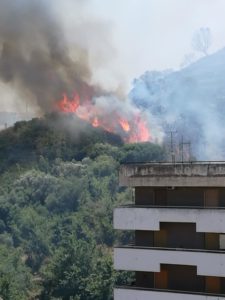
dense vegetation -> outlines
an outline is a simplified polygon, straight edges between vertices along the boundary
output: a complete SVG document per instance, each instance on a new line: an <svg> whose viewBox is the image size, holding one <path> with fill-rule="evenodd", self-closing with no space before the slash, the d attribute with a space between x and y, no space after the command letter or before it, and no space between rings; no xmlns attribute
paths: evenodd
<svg viewBox="0 0 225 300"><path fill-rule="evenodd" d="M118 186L118 169L120 162L131 161L160 160L164 158L163 151L160 147L149 143L132 145L124 145L118 137L82 124L75 133L71 126L74 120L58 121L56 116L49 116L43 120L35 119L29 122L21 122L0 133L0 295L4 300L53 299L73 300L112 299L112 288L115 283L128 280L126 273L117 274L113 271L112 258L112 245L120 241L127 242L130 235L113 231L112 224L112 211L114 207L131 200L131 194L129 190Z"/></svg>

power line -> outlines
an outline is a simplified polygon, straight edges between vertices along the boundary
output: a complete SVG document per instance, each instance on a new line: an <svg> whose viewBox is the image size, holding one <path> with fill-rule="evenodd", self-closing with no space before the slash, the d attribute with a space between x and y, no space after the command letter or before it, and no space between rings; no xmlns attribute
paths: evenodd
<svg viewBox="0 0 225 300"><path fill-rule="evenodd" d="M172 163L175 163L175 159L174 144L174 134L175 134L178 132L174 130L175 131L170 130L170 131L167 132L170 134L170 147L171 159Z"/></svg>
<svg viewBox="0 0 225 300"><path fill-rule="evenodd" d="M181 153L181 160L183 164L184 160L184 146L188 146L188 153L189 155L188 156L190 161L191 151L191 142L184 142L183 136L182 134L181 143L178 145L180 145Z"/></svg>

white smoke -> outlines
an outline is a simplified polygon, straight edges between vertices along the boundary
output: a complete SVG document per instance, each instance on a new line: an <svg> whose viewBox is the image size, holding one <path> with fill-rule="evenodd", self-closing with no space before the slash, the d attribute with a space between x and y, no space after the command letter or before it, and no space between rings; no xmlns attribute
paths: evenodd
<svg viewBox="0 0 225 300"><path fill-rule="evenodd" d="M185 141L190 141L193 153L197 159L204 160L221 160L225 159L225 120L224 116L225 110L225 50L222 50L217 53L202 59L182 70L177 72L170 71L162 72L147 72L139 78L134 81L134 86L130 94L130 98L137 107L148 110L154 117L158 125L164 128L165 136L169 128L177 129L176 144L179 144L182 135Z"/></svg>

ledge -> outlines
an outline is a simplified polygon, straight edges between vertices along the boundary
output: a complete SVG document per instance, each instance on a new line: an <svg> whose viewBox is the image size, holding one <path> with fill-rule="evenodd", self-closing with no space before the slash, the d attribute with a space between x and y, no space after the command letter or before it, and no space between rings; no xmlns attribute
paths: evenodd
<svg viewBox="0 0 225 300"><path fill-rule="evenodd" d="M127 164L121 165L119 175L119 179L120 185L125 186L141 186L164 187L183 187L225 187L225 162L196 162L194 163L145 163Z"/></svg>
<svg viewBox="0 0 225 300"><path fill-rule="evenodd" d="M173 207L156 207L134 206L124 206L126 207L114 208L114 216L113 220L115 229L126 230L141 230L160 231L160 222L181 223L192 223L196 224L196 232L219 233L225 233L225 210L216 208L185 208L181 207L177 208Z"/></svg>
<svg viewBox="0 0 225 300"><path fill-rule="evenodd" d="M114 248L114 267L116 270L133 271L156 272L161 272L161 264L182 265L193 266L197 266L197 275L210 276L225 277L225 252L211 251L199 251L181 250L149 248L127 247L123 247L119 248Z"/></svg>
<svg viewBox="0 0 225 300"><path fill-rule="evenodd" d="M225 299L225 295L218 294L200 293L182 291L153 289L141 288L135 287L121 286L119 287L115 287L114 292L114 300L137 300L135 299L142 300L147 300L151 299L158 300L213 300L220 300Z"/></svg>

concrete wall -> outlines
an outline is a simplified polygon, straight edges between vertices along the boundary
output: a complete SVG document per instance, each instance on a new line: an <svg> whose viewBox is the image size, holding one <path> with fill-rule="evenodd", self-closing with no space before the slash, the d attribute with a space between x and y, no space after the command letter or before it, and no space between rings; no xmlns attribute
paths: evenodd
<svg viewBox="0 0 225 300"><path fill-rule="evenodd" d="M116 208L114 211L114 228L122 230L145 230L156 231L160 230L160 222L192 223L196 224L196 228L197 232L220 233L225 233L225 209L206 209L208 208L201 209L163 208L146 208L138 207L132 206L134 207L126 207Z"/></svg>
<svg viewBox="0 0 225 300"><path fill-rule="evenodd" d="M165 292L146 290L125 289L121 288L118 288L114 289L114 300L151 300L149 299L156 300L220 300L225 299L225 297L212 296L189 294L179 293Z"/></svg>
<svg viewBox="0 0 225 300"><path fill-rule="evenodd" d="M114 248L114 268L117 270L135 271L156 272L161 272L161 264L183 265L192 266L197 266L197 275L210 276L225 277L225 253L202 252L188 251L183 251L163 250L151 248L149 249L129 248Z"/></svg>
<svg viewBox="0 0 225 300"><path fill-rule="evenodd" d="M152 163L147 164L132 164L122 165L120 169L119 177L120 185L125 186L138 186L161 187L165 186L180 187L190 186L197 187L225 187L225 163L212 163L204 164L200 163L186 164L172 164L166 163L162 164Z"/></svg>

